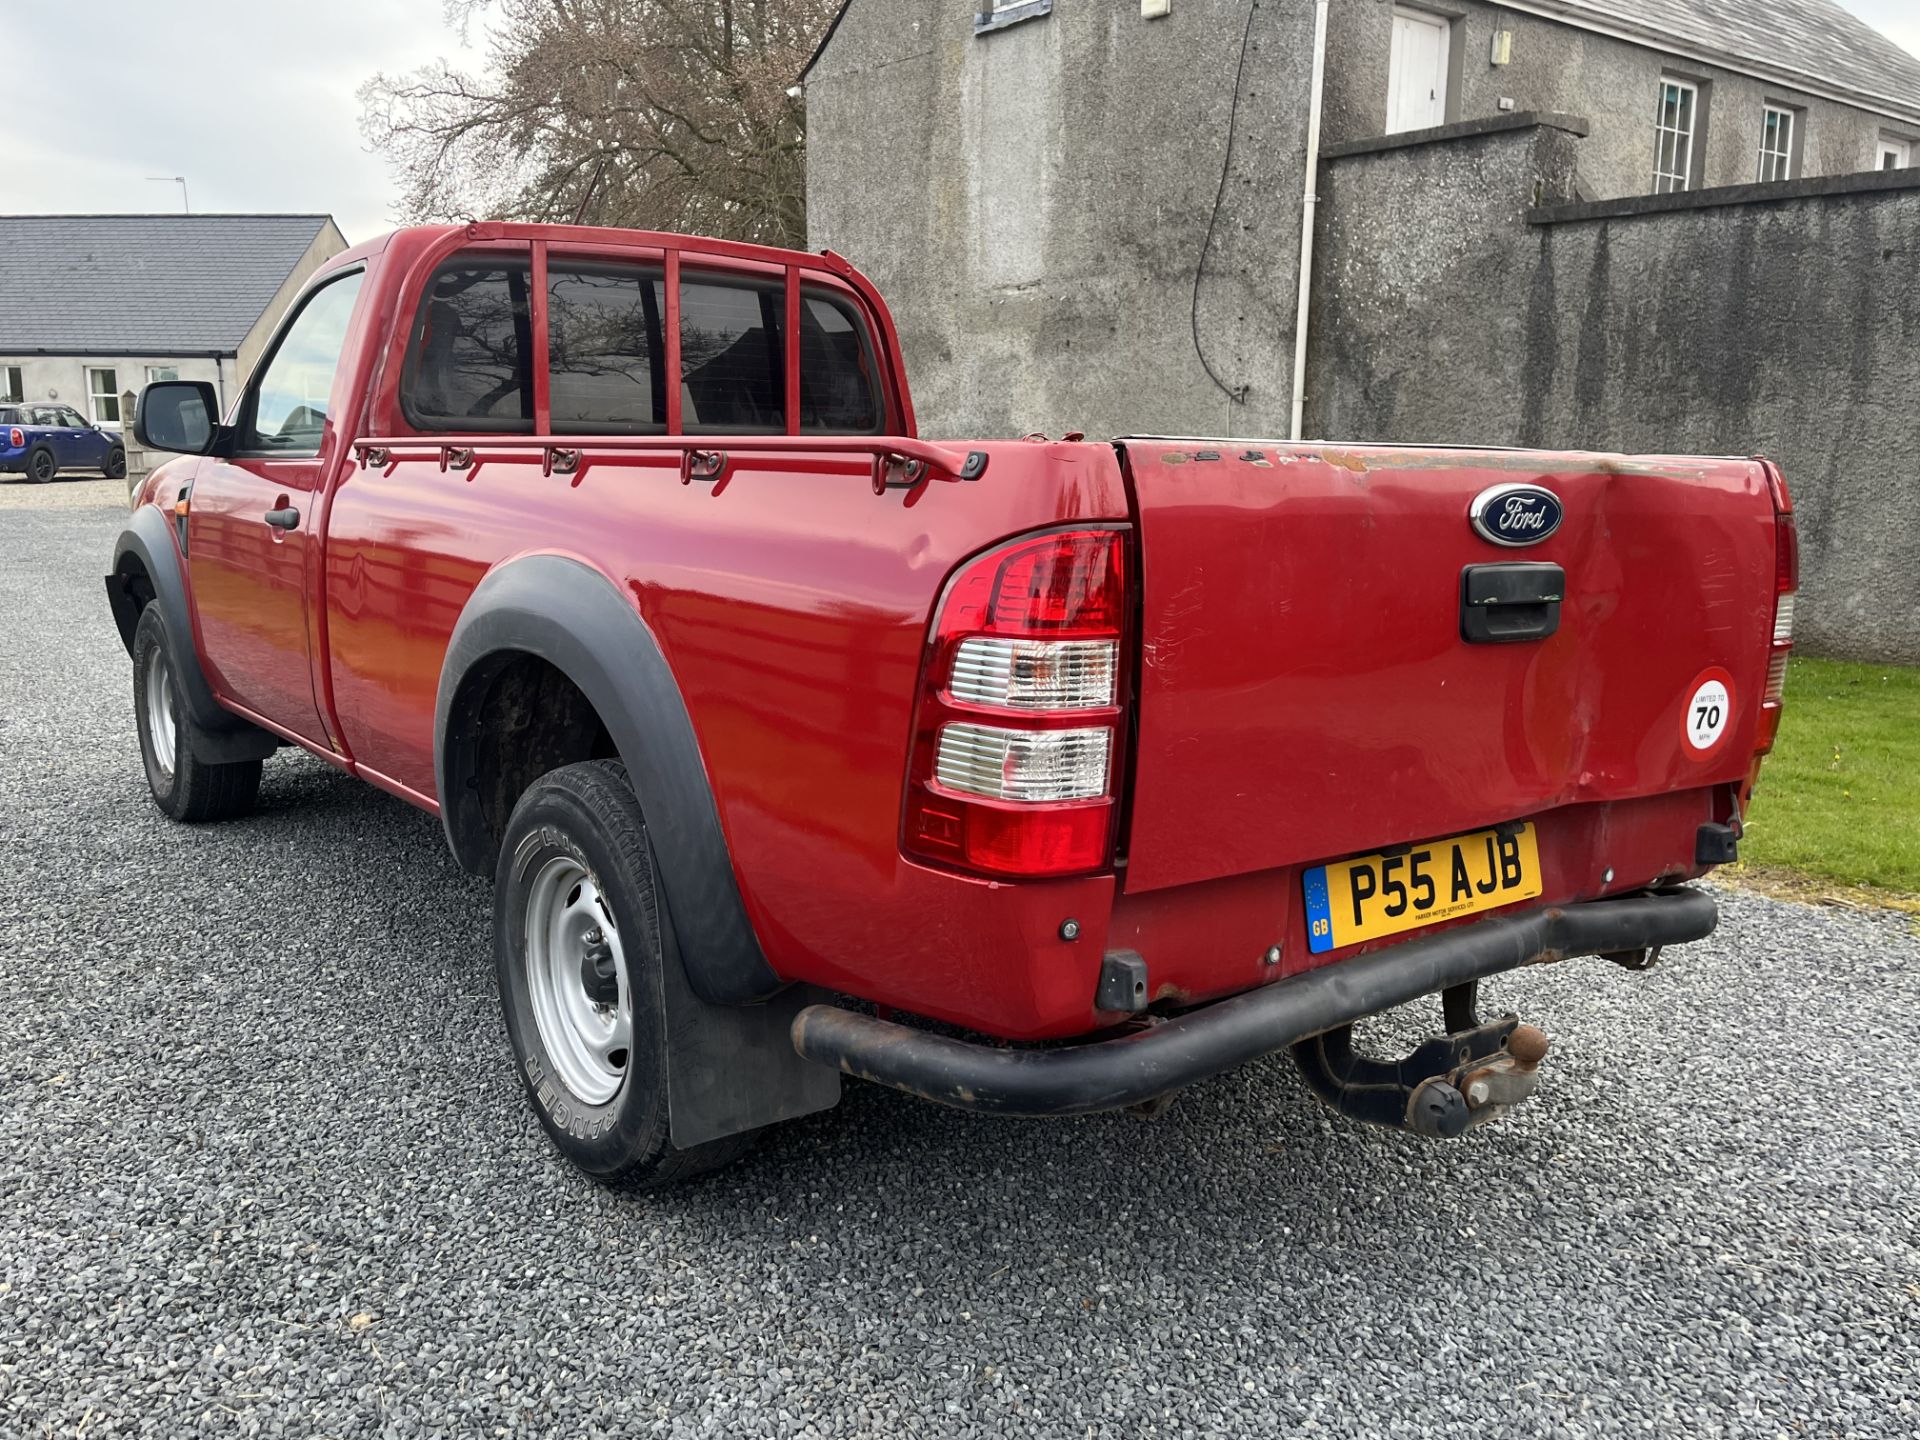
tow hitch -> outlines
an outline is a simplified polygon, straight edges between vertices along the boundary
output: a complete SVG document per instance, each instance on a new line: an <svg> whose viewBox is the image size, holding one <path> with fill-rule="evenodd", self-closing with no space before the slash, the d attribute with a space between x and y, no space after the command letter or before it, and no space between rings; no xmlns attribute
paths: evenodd
<svg viewBox="0 0 1920 1440"><path fill-rule="evenodd" d="M1476 1016L1476 985L1468 983L1443 992L1443 1010L1448 1033L1425 1042L1398 1061L1386 1061L1358 1054L1352 1046L1352 1025L1340 1026L1292 1046L1292 1053L1306 1081L1321 1099L1350 1118L1438 1138L1453 1138L1500 1115L1532 1093L1549 1044L1545 1034L1510 1014L1484 1024Z"/></svg>

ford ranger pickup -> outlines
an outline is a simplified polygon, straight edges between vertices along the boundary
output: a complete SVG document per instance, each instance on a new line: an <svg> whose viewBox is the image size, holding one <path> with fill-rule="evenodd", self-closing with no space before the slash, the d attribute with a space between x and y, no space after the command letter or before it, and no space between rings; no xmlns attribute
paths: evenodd
<svg viewBox="0 0 1920 1440"><path fill-rule="evenodd" d="M1714 929L1714 899L1688 883L1735 857L1744 808L1779 725L1798 564L1789 490L1767 461L1156 437L935 441L919 438L894 324L876 289L842 258L610 228L477 224L404 229L332 259L297 298L228 414L199 382L149 384L134 422L141 445L178 454L139 485L105 585L132 663L135 718L153 800L182 822L244 815L272 751L291 744L438 817L460 865L492 879L498 983L518 1076L554 1145L604 1182L654 1186L724 1163L767 1126L835 1104L844 1074L973 1112L1044 1117L1159 1106L1184 1086L1285 1049L1323 1100L1353 1118L1439 1138L1496 1117L1533 1091L1548 1042L1532 1025L1479 1013L1478 982L1531 963L1600 955L1631 971ZM1438 996L1432 1041L1385 1058L1355 1043L1356 1021Z"/></svg>

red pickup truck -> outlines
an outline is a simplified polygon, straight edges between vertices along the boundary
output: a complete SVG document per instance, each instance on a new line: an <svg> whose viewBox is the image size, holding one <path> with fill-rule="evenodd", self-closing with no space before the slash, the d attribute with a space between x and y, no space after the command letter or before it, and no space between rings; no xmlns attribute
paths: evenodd
<svg viewBox="0 0 1920 1440"><path fill-rule="evenodd" d="M1052 1116L1142 1107L1248 1059L1289 1047L1316 1092L1347 1115L1428 1135L1455 1135L1526 1096L1547 1042L1533 1027L1477 1013L1476 982L1532 962L1601 954L1632 969L1714 927L1713 898L1683 883L1734 857L1745 802L1777 729L1797 576L1789 492L1768 462L1162 438L931 442L918 438L894 325L876 290L841 258L634 231L481 223L406 229L338 256L305 289L226 418L204 384L148 385L134 424L143 445L182 453L140 485L106 585L133 666L136 717L152 796L170 817L201 822L245 813L271 750L291 743L438 816L458 862L495 880L494 949L508 1033L537 1116L565 1155L604 1181L655 1185L723 1162L764 1126L834 1104L843 1073L977 1112ZM1386 1059L1353 1045L1354 1021L1431 994L1443 997L1433 1041Z"/></svg>

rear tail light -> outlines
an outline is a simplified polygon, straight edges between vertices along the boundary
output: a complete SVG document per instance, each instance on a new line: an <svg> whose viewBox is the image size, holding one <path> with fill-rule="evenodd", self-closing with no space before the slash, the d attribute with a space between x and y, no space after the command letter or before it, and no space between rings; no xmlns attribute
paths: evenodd
<svg viewBox="0 0 1920 1440"><path fill-rule="evenodd" d="M1771 751L1779 731L1789 657L1792 647L1799 568L1797 529L1790 494L1777 468L1768 463L1767 473L1775 505L1775 607L1766 683L1762 701L1754 764L1749 774L1747 791L1757 782L1761 758Z"/></svg>
<svg viewBox="0 0 1920 1440"><path fill-rule="evenodd" d="M1012 542L967 564L950 582L937 612L925 656L907 791L902 849L911 856L979 874L1018 878L1087 873L1111 864L1125 711L1120 658L1128 611L1125 529L1103 528L1048 533Z"/></svg>
<svg viewBox="0 0 1920 1440"><path fill-rule="evenodd" d="M20 428L14 427L9 430L9 443L12 448L24 447L25 441L24 431Z"/></svg>

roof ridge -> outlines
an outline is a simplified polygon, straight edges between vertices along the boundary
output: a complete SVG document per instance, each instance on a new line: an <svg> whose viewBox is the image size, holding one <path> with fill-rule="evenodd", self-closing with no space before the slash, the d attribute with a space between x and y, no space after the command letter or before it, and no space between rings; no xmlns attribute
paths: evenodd
<svg viewBox="0 0 1920 1440"><path fill-rule="evenodd" d="M0 212L0 220L194 220L213 219L232 220L265 219L330 221L335 218L327 212Z"/></svg>

